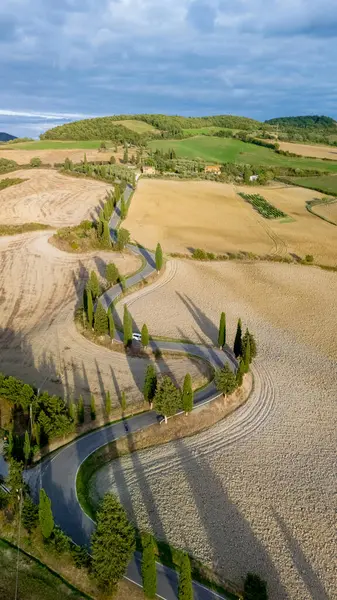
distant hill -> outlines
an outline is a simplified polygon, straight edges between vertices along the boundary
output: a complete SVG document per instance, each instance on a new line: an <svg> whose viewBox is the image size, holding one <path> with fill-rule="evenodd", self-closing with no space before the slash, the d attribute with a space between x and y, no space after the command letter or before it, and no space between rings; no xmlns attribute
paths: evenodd
<svg viewBox="0 0 337 600"><path fill-rule="evenodd" d="M313 115L311 116L306 116L286 117L276 118L265 121L265 123L269 125L278 126L282 128L299 128L322 129L336 129L337 124L335 120L330 117L324 116Z"/></svg>
<svg viewBox="0 0 337 600"><path fill-rule="evenodd" d="M4 132L0 132L0 142L5 142L10 141L18 138L17 137L10 134Z"/></svg>
<svg viewBox="0 0 337 600"><path fill-rule="evenodd" d="M140 114L138 115L120 115L82 120L58 126L47 131L39 137L43 139L66 140L124 140L128 142L138 142L146 138L159 136L163 137L176 136L183 133L183 129L191 129L212 126L232 129L251 130L262 127L262 123L249 118L229 115L224 115L200 117L193 117L173 116L157 114L153 115ZM135 132L126 125L130 123L140 122L149 124L154 130L140 133L141 127Z"/></svg>

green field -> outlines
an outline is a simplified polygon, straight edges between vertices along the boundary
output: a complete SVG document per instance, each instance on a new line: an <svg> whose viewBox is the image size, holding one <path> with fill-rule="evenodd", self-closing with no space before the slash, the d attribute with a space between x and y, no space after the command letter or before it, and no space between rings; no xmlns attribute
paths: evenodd
<svg viewBox="0 0 337 600"><path fill-rule="evenodd" d="M242 142L238 140L230 138L222 138L202 136L181 140L154 140L148 143L153 150L157 148L164 151L171 149L175 150L177 156L193 159L199 158L208 162L220 163L231 162L241 163L254 165L281 166L304 169L313 169L329 171L333 173L337 173L337 161L333 162L313 159L288 157L277 154L273 150L252 144Z"/></svg>
<svg viewBox="0 0 337 600"><path fill-rule="evenodd" d="M157 132L158 134L158 129L157 129L153 126L143 121L131 119L129 120L124 120L116 121L115 124L117 125L121 125L131 130L141 134L143 133L152 132Z"/></svg>
<svg viewBox="0 0 337 600"><path fill-rule="evenodd" d="M18 598L26 600L65 600L68 598L72 600L80 600L88 597L68 585L59 577L50 572L49 570L38 562L26 556L24 553L20 552L19 559ZM8 544L0 540L0 598L8 600L14 597L16 581L17 551Z"/></svg>
<svg viewBox="0 0 337 600"><path fill-rule="evenodd" d="M40 150L63 149L94 149L99 148L101 144L101 140L75 141L38 140L40 141L26 142L2 146L1 149L12 150ZM111 147L114 147L114 143L111 141ZM105 140L107 144L108 147L110 143Z"/></svg>
<svg viewBox="0 0 337 600"><path fill-rule="evenodd" d="M337 176L331 175L323 175L318 177L290 178L289 181L292 181L294 184L309 188L327 194L337 195Z"/></svg>

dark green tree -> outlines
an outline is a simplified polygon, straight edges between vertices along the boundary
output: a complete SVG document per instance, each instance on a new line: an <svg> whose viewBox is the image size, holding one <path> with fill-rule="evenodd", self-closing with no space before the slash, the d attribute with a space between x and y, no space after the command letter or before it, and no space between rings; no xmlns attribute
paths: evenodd
<svg viewBox="0 0 337 600"><path fill-rule="evenodd" d="M38 522L39 518L38 513L38 506L34 503L29 495L25 495L25 496L22 508L22 524L29 534L37 527Z"/></svg>
<svg viewBox="0 0 337 600"><path fill-rule="evenodd" d="M120 209L120 214L121 220L125 220L125 219L127 215L127 207L125 202L124 195L121 200Z"/></svg>
<svg viewBox="0 0 337 600"><path fill-rule="evenodd" d="M126 304L124 304L123 326L124 338L124 343L125 347L129 346L132 342L132 320Z"/></svg>
<svg viewBox="0 0 337 600"><path fill-rule="evenodd" d="M180 391L176 388L169 376L163 376L157 384L156 390L154 398L154 408L158 413L163 415L165 419L165 423L167 423L167 417L175 415L179 408L181 403L181 396Z"/></svg>
<svg viewBox="0 0 337 600"><path fill-rule="evenodd" d="M243 382L243 378L245 371L245 363L243 358L241 356L239 359L239 364L237 369L236 376L237 386L239 387L241 386Z"/></svg>
<svg viewBox="0 0 337 600"><path fill-rule="evenodd" d="M110 160L110 164L116 164L116 159L114 155L111 155Z"/></svg>
<svg viewBox="0 0 337 600"><path fill-rule="evenodd" d="M110 393L111 392L107 391L105 397L105 406L106 414L109 416L111 412L111 398Z"/></svg>
<svg viewBox="0 0 337 600"><path fill-rule="evenodd" d="M101 336L102 335L106 334L108 329L108 319L107 314L102 305L100 301L98 301L94 317L94 329L97 334Z"/></svg>
<svg viewBox="0 0 337 600"><path fill-rule="evenodd" d="M82 395L80 395L78 401L77 410L78 422L83 425L85 416L84 407L84 403Z"/></svg>
<svg viewBox="0 0 337 600"><path fill-rule="evenodd" d="M234 342L234 353L237 358L242 355L242 325L241 320L239 317L238 321L236 334Z"/></svg>
<svg viewBox="0 0 337 600"><path fill-rule="evenodd" d="M113 318L112 311L108 312L108 318L109 334L112 340L114 340L113 339L115 335L115 326Z"/></svg>
<svg viewBox="0 0 337 600"><path fill-rule="evenodd" d="M215 376L215 382L217 389L225 395L225 396L234 392L237 386L236 376L231 370L227 363L226 363L223 368L216 371Z"/></svg>
<svg viewBox="0 0 337 600"><path fill-rule="evenodd" d="M70 417L76 425L78 419L77 410L77 408L73 400L69 402L68 412Z"/></svg>
<svg viewBox="0 0 337 600"><path fill-rule="evenodd" d="M149 344L149 333L146 324L143 324L141 332L141 341L144 348L146 348Z"/></svg>
<svg viewBox="0 0 337 600"><path fill-rule="evenodd" d="M91 291L94 300L100 295L101 291L101 290L97 274L95 271L91 271L90 278L87 285Z"/></svg>
<svg viewBox="0 0 337 600"><path fill-rule="evenodd" d="M103 227L102 240L104 244L106 247L110 247L111 245L111 241L109 224L107 220L104 220L103 223Z"/></svg>
<svg viewBox="0 0 337 600"><path fill-rule="evenodd" d="M250 342L250 337L248 337L247 342L245 345L244 352L244 362L245 372L248 373L251 361Z"/></svg>
<svg viewBox="0 0 337 600"><path fill-rule="evenodd" d="M245 579L244 586L244 591L243 600L268 600L267 586L266 582L261 579L258 575L252 573L248 573Z"/></svg>
<svg viewBox="0 0 337 600"><path fill-rule="evenodd" d="M30 458L31 453L31 449L30 438L28 431L25 432L24 441L24 445L23 450L24 454L25 462L28 463Z"/></svg>
<svg viewBox="0 0 337 600"><path fill-rule="evenodd" d="M144 594L146 598L152 599L156 597L157 581L156 561L155 557L154 546L154 542L152 537L149 533L144 533L141 538L142 544L142 555L141 570Z"/></svg>
<svg viewBox="0 0 337 600"><path fill-rule="evenodd" d="M161 245L158 242L155 253L155 256L156 268L158 274L161 269L163 264L163 257Z"/></svg>
<svg viewBox="0 0 337 600"><path fill-rule="evenodd" d="M181 560L180 569L179 581L178 592L178 600L193 600L193 594L192 581L190 560L188 555L184 553Z"/></svg>
<svg viewBox="0 0 337 600"><path fill-rule="evenodd" d="M52 512L51 507L51 502L44 489L40 489L39 507L38 510L39 518L39 522L42 534L45 540L49 539L51 535L54 528L54 521Z"/></svg>
<svg viewBox="0 0 337 600"><path fill-rule="evenodd" d="M128 163L128 148L126 145L124 149L123 159L123 163L126 164Z"/></svg>
<svg viewBox="0 0 337 600"><path fill-rule="evenodd" d="M15 513L18 510L22 491L24 487L23 476L23 463L15 460L14 458L11 458L9 462L9 471L8 475L6 479L6 484L10 491L9 496L9 502Z"/></svg>
<svg viewBox="0 0 337 600"><path fill-rule="evenodd" d="M90 412L91 420L95 420L96 418L96 407L95 398L93 394L91 394L90 408Z"/></svg>
<svg viewBox="0 0 337 600"><path fill-rule="evenodd" d="M89 327L92 328L93 320L93 316L94 312L93 307L93 302L92 293L90 287L87 286L86 291L86 303L87 309L86 311L87 315L87 319Z"/></svg>
<svg viewBox="0 0 337 600"><path fill-rule="evenodd" d="M123 250L125 247L130 241L130 235L129 231L123 228L119 228L117 232L117 246L119 250Z"/></svg>
<svg viewBox="0 0 337 600"><path fill-rule="evenodd" d="M192 410L193 408L193 396L192 381L191 376L188 372L185 377L184 379L182 395L182 408L184 411L187 416Z"/></svg>
<svg viewBox="0 0 337 600"><path fill-rule="evenodd" d="M109 263L106 267L106 278L107 282L110 286L116 284L119 278L119 273L118 269L114 263Z"/></svg>
<svg viewBox="0 0 337 600"><path fill-rule="evenodd" d="M92 571L95 578L102 589L110 594L115 590L119 580L123 577L130 560L135 549L135 534L134 529L128 521L126 513L114 495L110 494L106 494L96 516L96 529L92 537Z"/></svg>
<svg viewBox="0 0 337 600"><path fill-rule="evenodd" d="M218 342L219 347L221 348L225 345L226 341L226 316L224 312L221 313L219 329Z"/></svg>
<svg viewBox="0 0 337 600"><path fill-rule="evenodd" d="M149 402L152 410L152 405L153 399L155 395L157 383L157 375L156 370L153 364L149 364L146 371L144 385L143 389L144 399Z"/></svg>
<svg viewBox="0 0 337 600"><path fill-rule="evenodd" d="M33 425L33 435L37 446L40 446L41 437L40 424L37 422L36 421Z"/></svg>

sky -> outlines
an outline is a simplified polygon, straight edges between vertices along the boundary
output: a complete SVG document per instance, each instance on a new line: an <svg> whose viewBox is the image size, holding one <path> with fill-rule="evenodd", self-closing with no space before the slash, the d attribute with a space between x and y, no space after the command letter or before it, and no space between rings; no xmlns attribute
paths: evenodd
<svg viewBox="0 0 337 600"><path fill-rule="evenodd" d="M135 113L159 113L188 115L225 114L243 115L262 120L279 116L306 114L324 114L337 118L337 63L335 59L337 31L337 0L192 0L3 0L0 5L0 130L19 136L38 137L41 132L58 124L92 116Z"/></svg>

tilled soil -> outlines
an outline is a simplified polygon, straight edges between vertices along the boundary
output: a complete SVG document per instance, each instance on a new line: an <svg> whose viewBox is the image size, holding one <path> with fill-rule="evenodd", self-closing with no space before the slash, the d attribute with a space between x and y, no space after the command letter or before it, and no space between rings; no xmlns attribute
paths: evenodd
<svg viewBox="0 0 337 600"><path fill-rule="evenodd" d="M30 169L16 171L12 173L0 176L0 179L11 177L18 177L27 180L22 183L2 190L0 194L0 223L15 225L33 221L57 227L75 225L85 219L96 219L107 191L112 187L105 183L88 179L78 178L63 175L54 170L48 169Z"/></svg>
<svg viewBox="0 0 337 600"><path fill-rule="evenodd" d="M336 274L294 265L224 263L200 264L178 261L175 276L150 296L145 294L130 306L136 323L146 320L153 333L215 342L220 311L226 310L229 343L233 342L237 316L255 333L258 342L259 354L254 367L255 388L247 404L227 419L207 431L190 438L114 461L98 473L96 482L99 494L111 488L118 492L131 517L139 527L151 528L157 536L184 548L220 572L224 578L240 583L247 571L257 572L267 580L271 600L321 600L334 598L337 576L335 559L334 516L335 477L337 367L337 320L334 307L337 289ZM152 309L161 306L160 312Z"/></svg>

